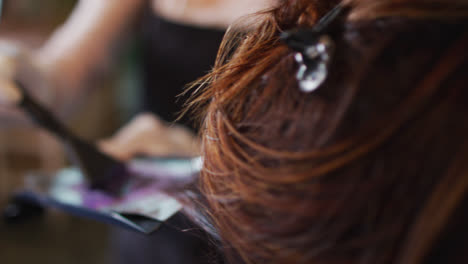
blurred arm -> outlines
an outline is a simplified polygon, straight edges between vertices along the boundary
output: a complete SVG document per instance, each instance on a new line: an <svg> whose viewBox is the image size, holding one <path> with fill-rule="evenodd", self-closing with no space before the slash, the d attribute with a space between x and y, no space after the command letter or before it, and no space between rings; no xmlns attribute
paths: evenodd
<svg viewBox="0 0 468 264"><path fill-rule="evenodd" d="M109 47L135 15L145 0L80 0L68 19L35 54L36 61L48 78L53 81L57 88L55 92L55 98L66 101L80 94L80 84L94 67L109 54Z"/></svg>

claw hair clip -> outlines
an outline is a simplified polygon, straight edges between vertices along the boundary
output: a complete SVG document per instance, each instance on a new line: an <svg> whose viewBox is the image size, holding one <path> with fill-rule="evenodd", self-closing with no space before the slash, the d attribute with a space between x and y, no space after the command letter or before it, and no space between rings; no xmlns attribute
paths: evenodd
<svg viewBox="0 0 468 264"><path fill-rule="evenodd" d="M318 22L314 27L307 29L295 29L287 31L281 34L281 38L291 49L296 50L295 59L299 66L296 76L298 81L300 90L307 93L313 92L323 84L327 77L329 72L329 67L334 51L334 42L327 34L327 30L330 24L343 12L344 8L342 4L340 4L333 9L322 18Z"/></svg>

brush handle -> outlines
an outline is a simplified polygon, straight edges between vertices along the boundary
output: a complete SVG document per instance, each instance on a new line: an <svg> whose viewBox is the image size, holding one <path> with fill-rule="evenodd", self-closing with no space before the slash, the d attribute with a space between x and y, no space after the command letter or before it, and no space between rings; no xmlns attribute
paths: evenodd
<svg viewBox="0 0 468 264"><path fill-rule="evenodd" d="M54 134L58 137L64 140L72 140L77 137L67 129L65 125L57 120L53 114L31 97L26 91L20 82L16 81L16 85L20 90L22 94L22 99L19 104L20 107L27 112L28 115L39 125L50 132Z"/></svg>
<svg viewBox="0 0 468 264"><path fill-rule="evenodd" d="M19 104L36 123L56 136L64 141L71 159L82 171L86 175L90 182L92 188L101 189L113 194L120 194L120 186L125 182L129 175L127 170L125 164L102 152L93 144L83 140L74 134L49 111L29 95L24 87L20 82L16 81L16 85L20 90L22 94L22 99Z"/></svg>

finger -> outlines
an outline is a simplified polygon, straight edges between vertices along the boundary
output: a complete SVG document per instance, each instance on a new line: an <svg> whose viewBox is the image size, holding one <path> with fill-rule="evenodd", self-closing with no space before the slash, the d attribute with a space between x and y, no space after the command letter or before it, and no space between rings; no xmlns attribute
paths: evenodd
<svg viewBox="0 0 468 264"><path fill-rule="evenodd" d="M13 81L5 78L0 78L0 104L6 106L11 106L18 105L22 98L22 95L20 91Z"/></svg>
<svg viewBox="0 0 468 264"><path fill-rule="evenodd" d="M120 144L116 143L112 140L103 140L98 142L97 141L97 145L100 150L109 155L119 160L126 161L130 159L131 159L132 155L129 151L129 149L125 147L122 147Z"/></svg>
<svg viewBox="0 0 468 264"><path fill-rule="evenodd" d="M16 48L11 45L4 45L6 44L0 42L0 75L6 77L12 78L15 75L17 66L17 62L16 57L17 53L18 53Z"/></svg>
<svg viewBox="0 0 468 264"><path fill-rule="evenodd" d="M117 132L113 137L114 142L117 141L121 144L128 144L128 142L133 142L136 138L140 138L150 133L156 136L162 134L165 130L165 126L162 121L152 114L144 113L145 114L140 114L134 118L126 125Z"/></svg>

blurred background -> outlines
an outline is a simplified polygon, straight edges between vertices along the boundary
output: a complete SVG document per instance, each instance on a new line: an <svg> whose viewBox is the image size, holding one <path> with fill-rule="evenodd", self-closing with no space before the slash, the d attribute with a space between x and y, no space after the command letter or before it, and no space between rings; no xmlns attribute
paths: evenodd
<svg viewBox="0 0 468 264"><path fill-rule="evenodd" d="M36 263L109 263L107 251L109 243L107 225L76 218L59 212L49 212L42 217L29 221L7 225L0 220L0 263ZM118 57L105 64L103 70L85 85L97 86L101 89L88 89L93 91L79 109L68 115L66 121L77 133L85 138L92 140L108 136L134 113L139 106L134 103L138 101L139 76L134 69L138 61L138 40L128 37L120 42ZM67 164L61 144L53 137L30 124L11 124L7 117L0 115L0 209L4 208L11 193L22 185L25 175L32 172L51 173ZM0 40L9 40L13 39L30 48L39 47L46 39L67 17L77 1L73 0L4 0L0 28ZM131 94L126 90L132 89Z"/></svg>

